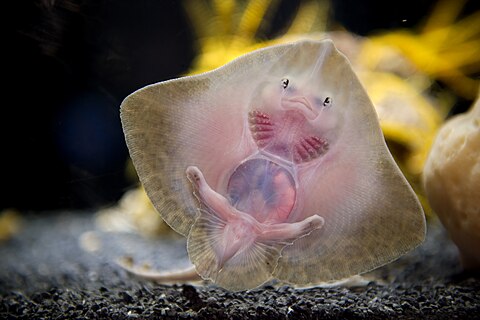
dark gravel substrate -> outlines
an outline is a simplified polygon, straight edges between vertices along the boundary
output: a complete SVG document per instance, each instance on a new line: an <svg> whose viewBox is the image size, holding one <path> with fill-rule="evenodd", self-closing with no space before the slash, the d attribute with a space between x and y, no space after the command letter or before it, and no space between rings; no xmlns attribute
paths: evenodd
<svg viewBox="0 0 480 320"><path fill-rule="evenodd" d="M377 279L362 287L315 288L302 290L280 285L268 285L250 292L232 293L210 285L203 286L179 285L167 286L144 282L129 276L115 264L114 259L123 254L131 254L140 259L155 260L157 268L169 268L175 265L185 266L185 252L183 240L169 238L153 240L145 240L130 234L110 234L99 232L94 234L103 246L98 254L90 254L79 247L79 237L86 231L95 229L92 214L82 213L54 213L40 216L32 215L26 216L22 231L9 241L0 245L0 318L71 319L178 319L186 318L211 319L448 319L480 319L480 279L478 275L461 273L456 249L447 238L443 229L435 222L430 222L427 240L424 245L393 263L372 272L368 276Z"/></svg>

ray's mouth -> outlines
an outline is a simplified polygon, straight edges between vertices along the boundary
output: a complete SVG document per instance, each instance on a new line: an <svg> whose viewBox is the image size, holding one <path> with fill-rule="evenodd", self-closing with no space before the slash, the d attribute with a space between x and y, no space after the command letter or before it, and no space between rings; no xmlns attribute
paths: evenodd
<svg viewBox="0 0 480 320"><path fill-rule="evenodd" d="M284 109L291 110L295 110L301 112L305 117L306 118L310 120L314 120L318 115L318 111L313 107L306 97L302 96L295 96L297 97L282 98L281 103L281 104Z"/></svg>

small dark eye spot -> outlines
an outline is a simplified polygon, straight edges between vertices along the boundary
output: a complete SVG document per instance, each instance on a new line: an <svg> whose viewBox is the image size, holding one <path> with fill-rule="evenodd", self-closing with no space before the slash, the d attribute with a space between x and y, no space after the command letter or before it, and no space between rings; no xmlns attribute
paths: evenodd
<svg viewBox="0 0 480 320"><path fill-rule="evenodd" d="M289 83L289 79L285 78L281 80L281 84L283 89L286 89L288 87Z"/></svg>
<svg viewBox="0 0 480 320"><path fill-rule="evenodd" d="M331 106L332 102L332 99L330 97L326 97L323 102L323 106L326 107L327 107Z"/></svg>

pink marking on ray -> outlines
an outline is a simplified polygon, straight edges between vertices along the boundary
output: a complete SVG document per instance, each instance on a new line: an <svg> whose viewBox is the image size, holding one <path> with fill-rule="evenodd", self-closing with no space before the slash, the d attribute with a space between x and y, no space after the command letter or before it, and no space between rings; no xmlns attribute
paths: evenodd
<svg viewBox="0 0 480 320"><path fill-rule="evenodd" d="M268 114L254 110L249 113L250 130L255 141L258 147L262 148L266 146L270 142L274 136L274 127Z"/></svg>
<svg viewBox="0 0 480 320"><path fill-rule="evenodd" d="M252 124L271 124L270 118L269 115L266 114L255 110L249 113L249 122Z"/></svg>
<svg viewBox="0 0 480 320"><path fill-rule="evenodd" d="M274 134L273 132L266 132L258 131L253 134L255 140L266 140L271 138L275 135Z"/></svg>
<svg viewBox="0 0 480 320"><path fill-rule="evenodd" d="M310 160L310 156L307 150L302 144L302 142L297 142L299 143L295 144L295 148L296 154L300 157L300 161L298 162L306 162Z"/></svg>
<svg viewBox="0 0 480 320"><path fill-rule="evenodd" d="M295 144L294 153L294 161L297 163L303 162L307 162L317 158L328 150L328 144L325 140L314 136L301 139L299 142Z"/></svg>
<svg viewBox="0 0 480 320"><path fill-rule="evenodd" d="M255 124L250 127L256 131L273 131L274 129L274 127L270 124Z"/></svg>

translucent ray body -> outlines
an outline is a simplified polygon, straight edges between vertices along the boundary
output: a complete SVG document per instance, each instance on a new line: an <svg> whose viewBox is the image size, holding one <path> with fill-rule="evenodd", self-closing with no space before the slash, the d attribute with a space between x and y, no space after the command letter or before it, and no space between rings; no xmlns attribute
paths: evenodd
<svg viewBox="0 0 480 320"><path fill-rule="evenodd" d="M150 198L166 222L188 238L189 255L200 275L230 289L239 290L252 288L272 278L303 285L338 279L367 271L391 261L422 242L425 232L425 222L422 210L415 195L393 160L385 144L374 109L345 57L328 41L305 41L262 49L246 55L212 72L151 85L132 94L122 103L121 116L127 142L134 164ZM247 171L248 177L240 178Z"/></svg>

